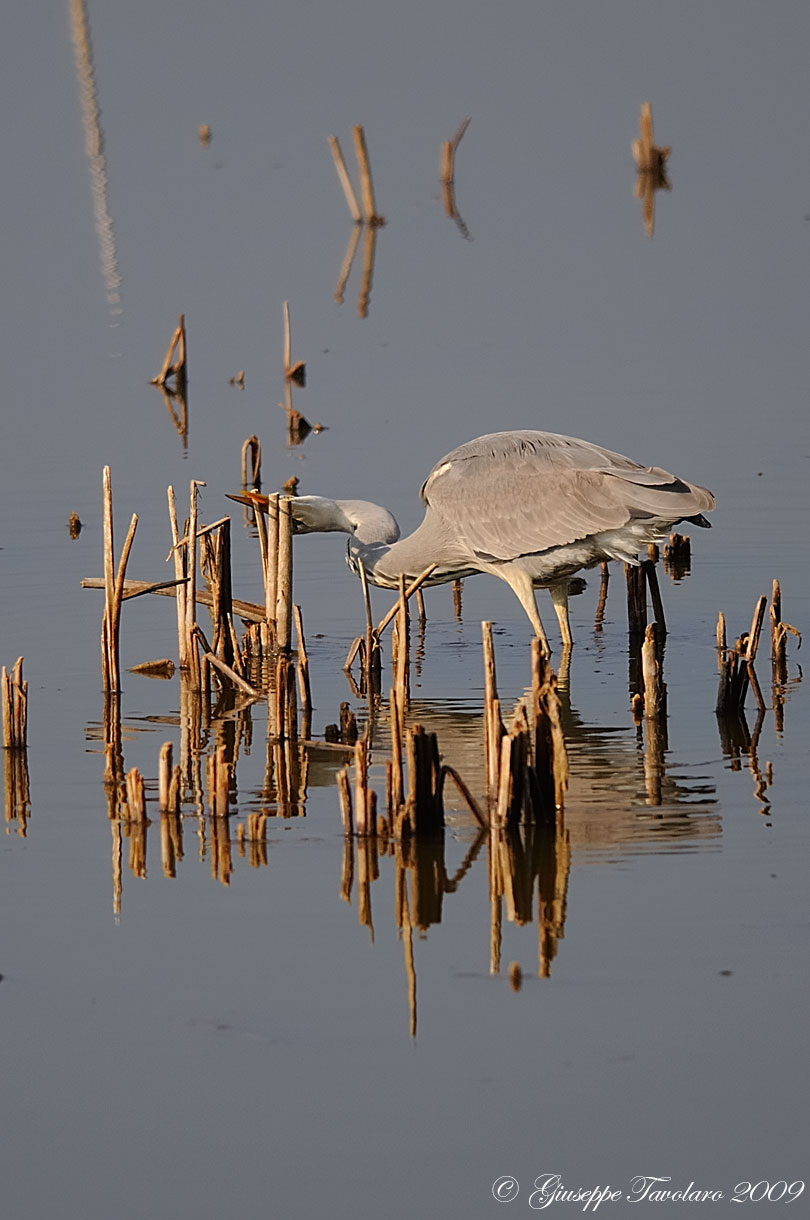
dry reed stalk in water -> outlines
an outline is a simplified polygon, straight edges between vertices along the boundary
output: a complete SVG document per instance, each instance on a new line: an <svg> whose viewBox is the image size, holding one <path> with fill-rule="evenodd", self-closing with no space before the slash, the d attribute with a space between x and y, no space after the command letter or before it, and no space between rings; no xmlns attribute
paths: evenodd
<svg viewBox="0 0 810 1220"><path fill-rule="evenodd" d="M136 766L126 773L125 781L127 798L125 815L127 820L143 822L146 818L144 783L143 777Z"/></svg>
<svg viewBox="0 0 810 1220"><path fill-rule="evenodd" d="M358 836L365 836L373 832L374 826L370 808L367 769L368 765L367 740L365 736L355 743L354 763L355 775L355 820L356 832Z"/></svg>
<svg viewBox="0 0 810 1220"><path fill-rule="evenodd" d="M18 751L25 750L27 745L27 719L28 683L22 678L23 658L19 656L9 675L4 665L2 669L2 710L3 744L4 748Z"/></svg>
<svg viewBox="0 0 810 1220"><path fill-rule="evenodd" d="M243 489L260 490L261 482L261 444L259 438L254 434L247 438L243 444L241 453L242 483Z"/></svg>
<svg viewBox="0 0 810 1220"><path fill-rule="evenodd" d="M464 135L471 120L470 116L464 118L451 141L444 141L442 145L440 179L443 185L452 185L454 181L454 168L455 154L459 144ZM453 217L453 210L447 210L447 204L445 204L447 215Z"/></svg>
<svg viewBox="0 0 810 1220"><path fill-rule="evenodd" d="M163 387L170 376L175 376L178 388L187 381L186 342L186 334L184 313L179 316L179 323L172 336L161 371L156 377L152 379L151 384ZM174 360L175 350L177 348L177 356Z"/></svg>
<svg viewBox="0 0 810 1220"><path fill-rule="evenodd" d="M385 223L383 218L377 214L370 166L363 125L356 125L353 129L354 143L360 178L363 213L363 222L369 226L380 226Z"/></svg>
<svg viewBox="0 0 810 1220"><path fill-rule="evenodd" d="M194 654L198 659L198 667L200 674L200 682L202 678L199 655L197 651L197 643L203 647L203 659L206 665L214 667L218 672L228 679L231 684L243 693L255 698L261 698L261 692L254 688L229 666L214 654L202 630L195 624L192 639Z"/></svg>
<svg viewBox="0 0 810 1220"><path fill-rule="evenodd" d="M409 585L405 592L406 599L410 599L432 574L437 565L431 564ZM375 635L379 638L385 629L396 615L399 609L399 601L396 601L375 628Z"/></svg>
<svg viewBox="0 0 810 1220"><path fill-rule="evenodd" d="M541 641L534 639L532 643L532 693L535 734L534 764L542 799L560 810L564 805L564 795L568 785L568 762L561 717L561 705L557 687L557 679L541 646Z"/></svg>
<svg viewBox="0 0 810 1220"><path fill-rule="evenodd" d="M665 706L665 687L661 677L661 668L658 656L658 646L656 625L650 624L646 628L644 641L641 652L642 668L644 691L644 711L647 718L654 718L662 714Z"/></svg>
<svg viewBox="0 0 810 1220"><path fill-rule="evenodd" d="M755 661L767 603L766 595L761 595L755 607L745 653L745 659L748 664Z"/></svg>
<svg viewBox="0 0 810 1220"><path fill-rule="evenodd" d="M186 630L188 667L192 686L199 690L201 682L200 664L195 633L196 623L196 596L198 488L206 485L201 481L190 480L190 495L189 516L186 537L187 574L188 578L186 605Z"/></svg>
<svg viewBox="0 0 810 1220"><path fill-rule="evenodd" d="M450 777L481 828L486 830L489 824L478 803L473 796L468 787L456 770L446 762L442 767L442 784L446 777Z"/></svg>
<svg viewBox="0 0 810 1220"><path fill-rule="evenodd" d="M167 490L169 515L172 538L172 547L177 585L176 593L178 630L178 664L181 669L188 669L188 640L186 632L187 599L187 552L180 544L174 492L173 486L170 485Z"/></svg>
<svg viewBox="0 0 810 1220"><path fill-rule="evenodd" d="M162 813L170 810L170 792L173 767L173 742L166 742L161 747L159 756L158 779L159 801L159 808Z"/></svg>
<svg viewBox="0 0 810 1220"><path fill-rule="evenodd" d="M304 387L306 382L306 366L304 361L297 361L293 366L291 355L291 329L289 305L287 301L283 301L284 321L284 375L286 380L294 383L300 387Z"/></svg>
<svg viewBox="0 0 810 1220"><path fill-rule="evenodd" d="M299 605L293 606L297 643L297 674L301 707L302 723L301 735L305 739L309 739L311 732L312 709L308 659L303 624L302 613Z"/></svg>
<svg viewBox="0 0 810 1220"><path fill-rule="evenodd" d="M329 136L328 141L338 175L351 216L356 225L360 225L363 218L347 170L337 136Z"/></svg>
<svg viewBox="0 0 810 1220"><path fill-rule="evenodd" d="M670 534L668 544L664 545L663 557L665 567L672 578L676 580L689 573L691 565L691 544L689 536L675 532Z"/></svg>
<svg viewBox="0 0 810 1220"><path fill-rule="evenodd" d="M350 837L354 832L352 810L352 802L348 767L344 767L337 773L337 780L344 834Z"/></svg>
<svg viewBox="0 0 810 1220"><path fill-rule="evenodd" d="M396 623L396 660L394 678L394 684L398 694L399 705L403 710L409 706L410 683L410 622L408 601L405 590L405 576L399 576L399 599Z"/></svg>
<svg viewBox="0 0 810 1220"><path fill-rule="evenodd" d="M484 718L485 780L488 803L496 801L499 787L501 749L501 739L503 732L498 701L491 621L482 621L482 636L484 667Z"/></svg>
<svg viewBox="0 0 810 1220"><path fill-rule="evenodd" d="M279 499L278 532L278 565L276 611L276 629L277 647L288 652L291 644L291 623L293 564L291 502L291 497L285 496Z"/></svg>
<svg viewBox="0 0 810 1220"><path fill-rule="evenodd" d="M631 636L643 636L647 625L645 574L644 567L625 564L625 571L627 590L628 629Z"/></svg>
<svg viewBox="0 0 810 1220"><path fill-rule="evenodd" d="M102 666L103 684L106 691L120 691L120 672L119 649L120 617L127 564L138 521L138 514L133 514L120 558L117 575L114 568L113 519L110 467L105 467L103 473L104 560L105 582L105 606L102 630Z"/></svg>
<svg viewBox="0 0 810 1220"><path fill-rule="evenodd" d="M370 594L366 570L362 558L358 558L359 575L363 594L366 622L364 666L368 685L371 686L373 670L375 666L375 658L379 652L379 644L375 637L374 632Z"/></svg>

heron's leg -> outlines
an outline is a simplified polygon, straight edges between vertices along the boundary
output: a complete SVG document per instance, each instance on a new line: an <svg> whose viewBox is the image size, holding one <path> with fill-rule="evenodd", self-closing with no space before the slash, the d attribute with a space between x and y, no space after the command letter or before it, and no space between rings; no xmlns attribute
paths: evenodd
<svg viewBox="0 0 810 1220"><path fill-rule="evenodd" d="M541 621L537 607L534 590L531 579L526 573L514 569L510 570L492 567L492 572L508 583L515 593L528 616L536 634L540 641L543 652L547 656L551 655L548 640Z"/></svg>
<svg viewBox="0 0 810 1220"><path fill-rule="evenodd" d="M568 610L568 585L567 580L550 586L550 592L555 611L559 622L563 646L570 646L573 641L570 626Z"/></svg>

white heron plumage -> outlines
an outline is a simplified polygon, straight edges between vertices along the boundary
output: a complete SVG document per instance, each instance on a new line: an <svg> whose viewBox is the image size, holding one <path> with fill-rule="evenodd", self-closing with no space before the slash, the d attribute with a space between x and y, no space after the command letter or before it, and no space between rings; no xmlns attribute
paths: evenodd
<svg viewBox="0 0 810 1220"><path fill-rule="evenodd" d="M437 566L426 583L439 584L481 572L493 574L509 584L522 604L538 636L546 639L535 601L534 587L549 587L565 644L571 641L567 607L568 579L573 573L608 559L638 564L638 551L649 542L663 538L676 523L686 519L703 528L710 525L701 514L715 507L713 493L657 467L645 467L628 458L584 440L546 432L523 430L484 435L456 448L436 464L420 490L426 509L422 524L404 539L394 518L384 507L364 501L302 496L292 500L293 527L296 533L340 531L349 535L347 561L356 573L361 559L371 583L396 589L401 574L413 579L432 563Z"/></svg>

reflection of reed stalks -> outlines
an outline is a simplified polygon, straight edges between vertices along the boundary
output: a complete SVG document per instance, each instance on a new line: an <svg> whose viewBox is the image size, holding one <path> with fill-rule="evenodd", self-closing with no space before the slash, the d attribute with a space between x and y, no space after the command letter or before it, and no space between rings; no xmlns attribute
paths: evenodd
<svg viewBox="0 0 810 1220"><path fill-rule="evenodd" d="M106 171L103 136L93 68L92 49L86 5L83 0L70 0L70 20L85 135L85 150L89 161L95 225L108 304L114 314L121 313L120 300L121 278L118 269L114 231L108 208Z"/></svg>

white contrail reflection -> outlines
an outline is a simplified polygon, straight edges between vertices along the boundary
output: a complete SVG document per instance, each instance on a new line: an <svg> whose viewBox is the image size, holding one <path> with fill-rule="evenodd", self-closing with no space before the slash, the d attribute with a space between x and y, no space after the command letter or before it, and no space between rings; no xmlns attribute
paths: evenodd
<svg viewBox="0 0 810 1220"><path fill-rule="evenodd" d="M119 273L112 221L108 209L104 143L93 69L89 23L84 0L70 0L70 19L85 134L85 150L89 161L95 225L99 241L100 255L108 305L113 314L121 314L121 277Z"/></svg>

